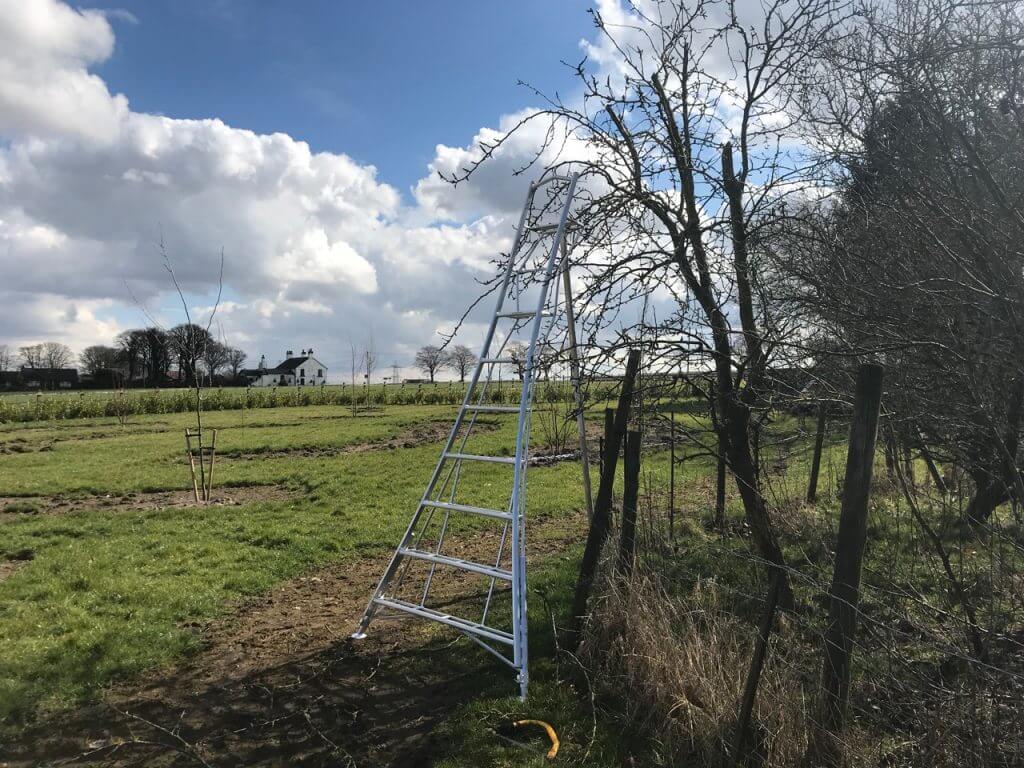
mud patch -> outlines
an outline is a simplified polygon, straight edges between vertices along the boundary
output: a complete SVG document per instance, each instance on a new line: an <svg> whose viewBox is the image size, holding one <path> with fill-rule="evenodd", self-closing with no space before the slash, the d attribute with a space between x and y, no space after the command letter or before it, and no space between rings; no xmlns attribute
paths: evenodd
<svg viewBox="0 0 1024 768"><path fill-rule="evenodd" d="M35 443L27 441L23 438L14 438L16 439L0 442L0 455L6 455L27 453L46 452L53 450L53 441L47 441Z"/></svg>
<svg viewBox="0 0 1024 768"><path fill-rule="evenodd" d="M218 452L218 458L229 460L255 460L269 458L296 457L323 457L410 448L441 441L446 439L452 427L452 420L417 423L393 438L343 446L302 446L284 449L275 449L271 448L256 450ZM477 420L473 429L480 432L493 431L500 426L499 422Z"/></svg>
<svg viewBox="0 0 1024 768"><path fill-rule="evenodd" d="M108 691L103 702L34 726L0 752L8 767L54 764L121 766L166 766L188 764L266 766L425 766L431 764L432 730L458 707L480 693L483 681L509 672L483 654L466 652L467 640L453 650L453 636L436 625L415 621L376 621L366 639L356 642L349 639L389 554L382 551L378 556L336 563L289 582L241 605L231 616L200 628L205 640L205 649L178 666ZM585 522L583 514L535 523L531 540L531 556L554 555L578 539ZM474 534L459 554L482 558L493 552L494 537ZM508 675L509 692L515 687Z"/></svg>
<svg viewBox="0 0 1024 768"><path fill-rule="evenodd" d="M95 495L80 497L50 496L26 497L0 497L0 521L14 519L22 515L49 515L96 511L131 512L158 509L193 507L198 506L191 490L132 493L122 495ZM297 497L298 492L277 485L259 485L214 488L214 498L208 506L236 506L261 501L287 501Z"/></svg>
<svg viewBox="0 0 1024 768"><path fill-rule="evenodd" d="M4 581L29 562L34 559L35 553L31 550L26 549L15 552L9 555L4 559L0 561L0 582Z"/></svg>

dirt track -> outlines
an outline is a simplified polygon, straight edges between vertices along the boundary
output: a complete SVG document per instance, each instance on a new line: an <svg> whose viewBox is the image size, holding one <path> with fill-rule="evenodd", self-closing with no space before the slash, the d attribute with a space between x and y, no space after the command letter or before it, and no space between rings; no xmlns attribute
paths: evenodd
<svg viewBox="0 0 1024 768"><path fill-rule="evenodd" d="M137 766L205 765L216 766L415 766L431 764L433 727L479 689L479 675L495 675L498 663L465 652L464 640L451 652L451 637L422 622L377 621L366 639L355 643L348 638L385 563L385 552L377 557L335 564L282 585L271 592L239 606L231 616L200 629L207 643L202 651L180 665L108 691L102 702L28 729L6 755L0 745L0 766L72 765ZM570 525L560 519L555 536L537 536L534 555L554 554L565 548L583 523L577 516ZM494 540L480 535L468 542L463 555L493 553Z"/></svg>

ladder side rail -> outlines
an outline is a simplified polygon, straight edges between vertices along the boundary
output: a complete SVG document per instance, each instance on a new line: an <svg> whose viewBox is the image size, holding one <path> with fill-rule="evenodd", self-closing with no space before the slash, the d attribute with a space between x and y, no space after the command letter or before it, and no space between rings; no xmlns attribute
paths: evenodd
<svg viewBox="0 0 1024 768"><path fill-rule="evenodd" d="M463 408L459 409L443 450L426 488L402 538L369 601L359 626L353 636L357 638L364 636L365 631L375 612L376 602L388 585L403 558L400 551L407 545L425 508L424 502L428 500L432 494L462 423L465 408L478 381L482 367L478 362L463 398ZM531 184L520 217L508 265L499 291L495 308L484 343L481 357L486 356L494 335L498 320L498 315L503 305L513 271L516 255L525 238L527 218L533 202L536 186Z"/></svg>
<svg viewBox="0 0 1024 768"><path fill-rule="evenodd" d="M503 654L486 643L475 635L469 632L463 632L463 635L490 653L506 665L510 667L514 670L516 669L513 661L509 659Z"/></svg>
<svg viewBox="0 0 1024 768"><path fill-rule="evenodd" d="M497 556L495 559L495 568L501 567L500 566L509 532L510 525L513 523L511 519L505 522L499 544ZM480 622L485 625L487 616L489 612L496 584L496 579L491 577Z"/></svg>
<svg viewBox="0 0 1024 768"><path fill-rule="evenodd" d="M593 502L590 472L589 450L586 429L583 392L581 379L582 373L576 334L576 322L571 281L569 255L566 239L562 242L562 273L570 366L570 378L575 403L584 495L589 519L593 518Z"/></svg>
<svg viewBox="0 0 1024 768"><path fill-rule="evenodd" d="M541 317L546 301L554 266L564 232L578 176L574 174L570 179L558 226L546 263L547 269L538 301L527 354L521 396L511 501L512 525L513 616L514 662L519 670L521 697L525 699L528 681L527 661L528 653L525 591L526 585L522 527L523 522L521 489L525 470L524 451L526 420L529 404L527 397L532 394L532 386L535 350L541 324Z"/></svg>

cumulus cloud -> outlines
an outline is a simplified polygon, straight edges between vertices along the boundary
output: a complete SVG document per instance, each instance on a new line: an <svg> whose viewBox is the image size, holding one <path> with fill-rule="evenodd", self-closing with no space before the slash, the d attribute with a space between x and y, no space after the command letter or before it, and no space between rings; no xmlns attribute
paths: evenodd
<svg viewBox="0 0 1024 768"><path fill-rule="evenodd" d="M260 345L340 347L339 336L373 334L397 353L410 352L459 315L492 269L491 259L509 239L510 229L502 217L511 200L504 192L475 204L444 197L444 185L424 185L423 205L403 206L399 192L377 178L376 169L338 153L312 153L305 142L284 134L261 135L214 120L183 120L131 111L126 96L111 93L102 79L89 70L110 57L116 41L105 11L77 10L58 0L0 0L0 270L8 277L0 342L15 344L48 336L80 346L108 340L146 305L149 314L169 323L179 321L156 243L165 241L178 280L188 293L203 300L215 293L220 251L224 253L225 288L230 296L218 313L226 334L258 356Z"/></svg>
<svg viewBox="0 0 1024 768"><path fill-rule="evenodd" d="M554 161L569 162L590 157L593 149L570 132L564 123L536 110L524 110L501 117L496 128L483 127L466 147L454 147L440 144L435 147L435 156L429 166L430 173L417 183L414 193L419 206L437 218L464 219L478 216L485 212L510 216L520 213L529 183ZM484 147L495 145L501 139L500 145L483 164L476 169L469 178L454 185L445 180L461 177L484 157Z"/></svg>
<svg viewBox="0 0 1024 768"><path fill-rule="evenodd" d="M408 203L370 167L340 153L313 152L303 140L281 133L262 135L215 119L185 120L133 111L125 95L113 94L92 69L112 55L116 39L109 20L132 20L110 11L78 10L59 0L0 0L0 269L8 278L1 291L0 343L17 344L49 337L79 347L109 341L118 331L154 317L167 325L183 321L156 244L165 242L177 279L200 314L208 314L217 289L220 253L224 254L225 298L217 313L217 329L256 360L262 352L273 362L285 349L312 345L339 373L350 336L359 344L373 336L384 365L408 362L419 345L434 341L438 330L450 330L493 273L495 258L508 247L527 186L550 160L583 158L591 149L543 116L528 121L468 180L452 187L440 175L456 175L481 157L481 144L492 142L531 114L529 110L501 117L463 146L440 144ZM615 66L615 53L583 41L589 55L609 73ZM618 0L600 0L601 13L625 24L631 21ZM484 331L477 317L462 328L460 340L474 345Z"/></svg>
<svg viewBox="0 0 1024 768"><path fill-rule="evenodd" d="M111 141L128 112L127 99L120 95L112 95L101 78L89 72L87 67L105 61L113 51L114 35L103 12L74 9L57 0L0 0L0 134L50 136L79 135L94 141Z"/></svg>

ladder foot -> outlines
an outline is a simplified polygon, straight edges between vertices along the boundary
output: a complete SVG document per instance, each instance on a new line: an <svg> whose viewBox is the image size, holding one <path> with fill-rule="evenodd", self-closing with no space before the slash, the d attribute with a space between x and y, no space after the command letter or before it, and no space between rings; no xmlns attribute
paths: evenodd
<svg viewBox="0 0 1024 768"><path fill-rule="evenodd" d="M361 640L367 638L367 633L364 629L360 629L350 635L350 639L357 640Z"/></svg>

